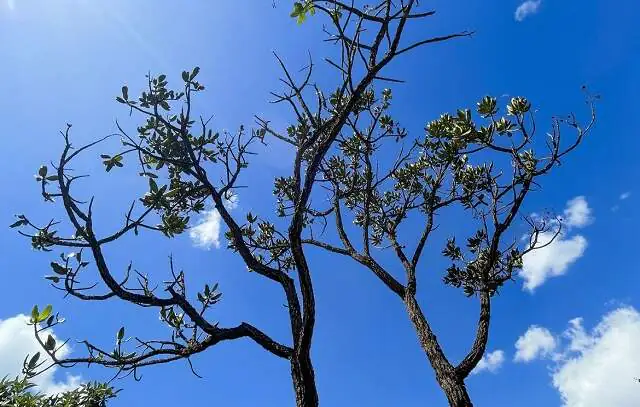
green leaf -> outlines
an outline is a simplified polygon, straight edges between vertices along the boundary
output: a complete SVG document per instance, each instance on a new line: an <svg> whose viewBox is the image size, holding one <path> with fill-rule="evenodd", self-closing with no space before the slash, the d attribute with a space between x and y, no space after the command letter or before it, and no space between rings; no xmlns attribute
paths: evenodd
<svg viewBox="0 0 640 407"><path fill-rule="evenodd" d="M65 267L55 262L51 262L50 265L52 269L56 274L63 275L67 275L68 271L69 270Z"/></svg>
<svg viewBox="0 0 640 407"><path fill-rule="evenodd" d="M196 66L191 73L190 78L192 80L197 76L200 70L201 69L197 66Z"/></svg>
<svg viewBox="0 0 640 407"><path fill-rule="evenodd" d="M48 170L47 166L44 165L39 168L38 173L39 176L45 178L48 172Z"/></svg>
<svg viewBox="0 0 640 407"><path fill-rule="evenodd" d="M187 71L183 71L182 73L182 77L183 81L188 82L189 82L189 73Z"/></svg>
<svg viewBox="0 0 640 407"><path fill-rule="evenodd" d="M52 275L50 276L45 276L45 279L49 280L56 284L60 282L60 277Z"/></svg>
<svg viewBox="0 0 640 407"><path fill-rule="evenodd" d="M105 155L101 155L102 158L104 158L103 164L106 166L106 171L109 172L114 166L117 167L123 167L122 160L123 160L123 156L121 155L117 155L111 158L109 156Z"/></svg>
<svg viewBox="0 0 640 407"><path fill-rule="evenodd" d="M10 228L14 228L25 225L28 223L25 220L21 219L17 221L10 225Z"/></svg>
<svg viewBox="0 0 640 407"><path fill-rule="evenodd" d="M157 184L155 180L153 178L149 178L149 184L151 192L152 192L156 193L158 190L159 189Z"/></svg>
<svg viewBox="0 0 640 407"><path fill-rule="evenodd" d="M128 100L128 88L125 84L125 86L122 86L122 96L124 100Z"/></svg>
<svg viewBox="0 0 640 407"><path fill-rule="evenodd" d="M295 2L293 6L294 7L292 12L291 12L290 16L295 18L296 17L302 12L303 8L302 4L299 2Z"/></svg>
<svg viewBox="0 0 640 407"><path fill-rule="evenodd" d="M31 322L36 323L38 322L39 314L38 306L36 305L33 306L31 313Z"/></svg>
<svg viewBox="0 0 640 407"><path fill-rule="evenodd" d="M52 311L52 305L47 305L44 310L40 313L38 317L37 322L41 322L46 320L51 315Z"/></svg>
<svg viewBox="0 0 640 407"><path fill-rule="evenodd" d="M44 346L45 350L49 351L53 351L55 349L56 345L56 341L53 337L52 335L48 335L47 339Z"/></svg>
<svg viewBox="0 0 640 407"><path fill-rule="evenodd" d="M37 365L38 361L40 357L40 352L36 352L30 360L28 364L28 366L30 369L34 369Z"/></svg>
<svg viewBox="0 0 640 407"><path fill-rule="evenodd" d="M50 176L46 177L46 180L51 181L58 181L59 179L60 178L56 175L52 176Z"/></svg>
<svg viewBox="0 0 640 407"><path fill-rule="evenodd" d="M313 16L315 13L315 7L311 1L307 0L304 4L300 2L295 2L293 10L290 15L292 18L296 18L297 24L303 24L307 17L307 13Z"/></svg>
<svg viewBox="0 0 640 407"><path fill-rule="evenodd" d="M118 332L117 335L117 341L120 342L123 340L125 333L125 328L123 327L121 327Z"/></svg>
<svg viewBox="0 0 640 407"><path fill-rule="evenodd" d="M180 188L174 188L176 189L169 190L165 195L166 198L170 198L176 195L180 192Z"/></svg>

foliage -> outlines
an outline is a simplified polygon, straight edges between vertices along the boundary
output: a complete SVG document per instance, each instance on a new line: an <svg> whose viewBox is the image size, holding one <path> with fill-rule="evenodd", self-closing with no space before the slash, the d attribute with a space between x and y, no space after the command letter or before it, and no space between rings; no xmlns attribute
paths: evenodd
<svg viewBox="0 0 640 407"><path fill-rule="evenodd" d="M120 327L112 349L85 340L86 356L59 358L60 345L43 332L63 321L50 307L32 310L34 332L44 351L55 365L98 364L136 377L142 367L184 359L191 365L191 357L225 341L246 338L289 363L298 407L319 404L310 352L316 318L312 271L316 266L307 262L307 252L315 247L350 258L375 275L404 304L422 346L451 405L471 406L464 381L483 356L488 338L491 299L522 267L522 255L536 248L539 234L560 229L557 220L521 217L530 230L525 245L511 230L521 215L522 204L541 179L582 142L596 120L592 97L587 97L592 116L584 128L573 115L553 118L548 136L542 143L536 137L536 114L527 98L515 97L503 108L495 97L485 96L474 109L460 109L430 122L422 134L407 131L393 115L393 94L390 86L403 81L381 75L388 63L417 47L470 35L467 31L404 44L403 33L406 25L433 16L433 11L417 12L417 1L397 2L386 0L361 8L336 1L296 1L291 16L301 23L318 12L329 18L329 39L339 47L340 60L324 59L336 71L332 85L323 90L313 80L313 60L298 78L276 54L276 58L283 71L284 91L274 92L275 102L285 105L291 113L291 124L281 131L264 118L256 117L255 129L240 128L234 134L215 131L209 120L193 115L195 100L205 88L199 80L199 68L183 71L176 85L170 85L166 75L147 75L145 88L136 96L124 85L115 99L140 121L135 131L125 130L116 122L121 145L100 155L105 172L134 171L142 178L147 192L134 198L119 229L106 233L95 230L93 202L76 196L74 186L86 177L70 170L74 159L111 137L76 148L71 141L71 124L61 133L65 147L53 170L41 165L36 178L44 201L61 204L66 215L65 224L75 232L71 238L63 238L58 220L41 223L21 214L11 226L30 239L34 249L47 252L57 249L63 251L45 278L66 294L88 302L116 298L134 305L156 309L168 333L166 338L149 339ZM169 259L169 280L159 284L131 266L118 278L105 259L104 247L130 233L161 233L169 239L187 231L192 217L210 206L217 210L225 226L228 247L240 257L249 271L281 287L292 331L286 345L248 322L222 328L208 313L221 299L218 283L187 290L190 280L188 272L176 271L173 258ZM464 359L455 365L446 357L417 299L419 264L427 245L439 245L450 266L439 273L445 284L462 290L466 296L479 299L480 315L473 344ZM275 215L249 213L239 217L226 206L236 193L258 143L285 142L296 151L292 171L274 179ZM456 210L476 229L468 236L451 236L444 242L434 242L440 213L446 209ZM398 259L400 267L384 268L378 258L389 251ZM32 375L46 368L35 355L24 363ZM93 270L100 284L81 284ZM422 230L418 236L405 233L409 222ZM565 128L575 132L569 142L562 136Z"/></svg>
<svg viewBox="0 0 640 407"><path fill-rule="evenodd" d="M67 391L54 395L48 395L37 392L36 386L25 378L10 379L4 378L0 382L0 406L23 407L103 407L107 405L107 401L115 397L117 392L107 385L98 383L90 383L84 384L73 390Z"/></svg>
<svg viewBox="0 0 640 407"><path fill-rule="evenodd" d="M295 18L298 24L302 24L306 19L308 14L312 16L315 14L315 8L312 0L308 0L303 2L294 2L293 10L290 15L291 17Z"/></svg>

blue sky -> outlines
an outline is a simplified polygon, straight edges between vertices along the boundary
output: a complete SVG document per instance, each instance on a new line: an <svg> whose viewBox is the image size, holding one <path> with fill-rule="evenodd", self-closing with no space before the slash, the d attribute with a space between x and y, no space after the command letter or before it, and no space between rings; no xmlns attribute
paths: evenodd
<svg viewBox="0 0 640 407"><path fill-rule="evenodd" d="M576 153L544 181L544 187L526 203L526 212L578 210L580 219L562 240L567 243L528 263L545 275L555 272L531 292L520 278L508 285L495 302L489 350L496 353L486 360L487 369L471 377L467 384L477 406L633 406L640 404L640 386L634 395L633 374L640 376L640 347L628 343L640 333L637 293L640 281L634 243L640 220L636 214L639 140L633 121L637 115L634 101L640 90L640 41L634 21L640 7L634 0L565 2L552 0L530 1L516 13L521 1L430 1L439 14L409 35L436 35L458 30L474 30L474 37L420 49L389 68L408 82L394 87L395 112L410 132L421 132L425 124L443 112L472 105L484 95L526 95L539 110L539 120L567 112L586 113L580 88L584 83L602 95L596 129ZM269 91L280 89L278 68L271 52L276 51L293 67L305 65L308 49L319 59L325 51L319 19L299 27L288 17L289 1L253 1L215 2L60 0L0 0L0 109L4 119L0 134L5 149L0 165L0 224L10 224L15 213L25 213L45 221L59 212L41 202L33 176L39 165L57 157L62 145L58 132L69 121L78 144L113 132L116 117L127 123L127 112L113 100L124 82L132 89L140 88L148 71L178 78L181 71L198 65L207 90L199 100L199 110L213 115L216 128L233 130L260 114L283 126L291 117L286 109L268 104ZM314 264L322 265L314 273L318 302L318 318L313 355L321 401L326 406L446 405L400 303L371 276L347 261L313 251L309 254ZM184 362L144 370L142 383L127 380L116 383L125 390L113 406L212 403L240 406L293 406L293 398L286 361L276 359L247 340L220 345L193 361L203 380L192 376ZM162 335L156 314L118 303L87 304L65 299L45 282L50 255L35 252L12 230L0 227L0 271L4 274L0 313L0 372L11 372L25 340L13 317L29 311L34 303L52 303L69 321L55 333L60 337L93 338L108 344L123 323L131 334ZM161 281L166 274L168 254L198 282L219 282L225 298L214 314L224 325L249 320L279 339L287 340L287 320L278 288L247 273L239 260L223 249L202 250L185 235L171 241L154 235L128 239L108 249L112 267L124 269L129 261ZM441 284L441 274L423 275L421 302L448 354L459 358L470 344L477 304ZM80 164L94 175L100 226L105 230L120 222L129 199L145 187L134 174L105 177L96 152ZM254 159L250 188L240 196L238 211L268 212L272 210L271 179L286 172L290 151L274 142ZM70 371L86 380L108 378L109 372L95 368ZM66 372L57 371L46 383L66 383Z"/></svg>

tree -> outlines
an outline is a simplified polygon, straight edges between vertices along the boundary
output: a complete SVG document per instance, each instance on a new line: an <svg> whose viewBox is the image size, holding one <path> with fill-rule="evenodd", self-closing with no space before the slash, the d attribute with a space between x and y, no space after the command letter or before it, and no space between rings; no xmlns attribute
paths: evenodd
<svg viewBox="0 0 640 407"><path fill-rule="evenodd" d="M385 67L399 56L424 45L469 35L463 32L406 44L402 40L406 25L433 16L434 11L418 12L415 0L396 3L386 0L362 8L332 0L295 2L292 16L300 22L317 12L327 16L334 31L326 31L338 48L338 59L324 59L337 71L336 85L327 92L313 82L313 62L298 81L277 55L284 74L285 91L274 96L291 110L294 122L283 132L273 127L266 118L257 117L257 130L220 135L209 128L208 120L193 118L194 97L205 88L197 80L199 69L182 72L182 86L170 90L166 76L148 77L148 87L139 98L130 98L127 86L116 100L144 119L134 136L118 125L123 149L101 156L108 173L129 164L139 167L140 176L148 180L148 192L140 198L143 208L136 212L135 203L129 208L122 228L101 238L94 229L93 198L84 205L71 191L81 177L68 171L73 158L106 139L75 149L70 140L70 124L62 133L65 148L52 174L45 165L37 172L42 195L47 202L59 197L75 237L61 238L55 221L40 226L22 214L13 226L31 228L26 234L38 250L58 248L80 251L51 264L54 273L47 278L70 295L86 301L99 301L114 297L141 306L158 308L163 322L173 330L169 340L134 339L143 351L133 352L127 346L124 328L118 332L115 350L104 350L86 341L88 356L61 360L56 357L56 345L37 337L55 364L94 363L135 374L142 366L186 359L224 341L248 337L273 354L289 361L297 406L314 406L319 403L310 353L315 319L312 265L307 262L307 249L320 248L352 259L371 272L402 301L439 384L452 406L472 406L464 381L483 356L488 339L492 297L520 270L524 255L551 242L540 238L560 234L561 221L548 217L522 216L529 228L524 246L514 228L526 197L536 189L539 180L580 144L596 120L592 96L587 97L592 116L584 128L574 116L553 118L549 137L543 142L537 140L535 114L528 99L512 98L502 116L496 98L486 97L479 102L474 115L468 108L444 115L427 125L424 135L412 136L391 116L392 92L382 84L402 82L382 75ZM291 329L291 345L280 344L249 322L225 329L206 319L205 313L221 298L216 286L206 286L193 298L187 295L188 274L175 271L172 259L169 266L173 277L160 294L145 275L138 275L138 287L129 286L129 272L120 282L110 270L102 248L126 234L153 231L172 237L188 229L190 215L202 211L211 201L228 229L229 247L239 255L250 270L280 286L286 299ZM442 254L452 262L444 274L444 283L463 290L467 296L479 298L480 310L476 336L466 356L456 365L445 355L416 297L419 265L438 223L438 215L446 209L467 217L474 230L468 237L448 237ZM229 212L226 201L232 199L252 153L251 145L271 139L290 144L296 152L291 175L275 179L277 219L248 213L242 221ZM90 264L82 256L88 250L107 293L97 293L79 288L78 281ZM400 263L405 277L398 277L377 259L388 248ZM422 233L412 237L407 223L422 223ZM567 127L577 133L569 143L561 134ZM397 155L389 160L388 152L396 150Z"/></svg>
<svg viewBox="0 0 640 407"><path fill-rule="evenodd" d="M552 243L561 234L562 218L521 215L521 209L526 197L540 185L538 181L560 164L561 160L578 147L595 124L595 101L599 97L585 92L590 115L583 127L574 114L551 118L551 130L542 144L536 135L536 117L529 101L522 97L511 98L502 115L496 98L487 96L476 104L476 120L470 109L461 109L453 114L446 114L426 125L424 137L408 138L406 131L389 113L393 93L388 88L377 92L370 88L364 92L355 108L350 109L343 128L329 141L312 150L306 180L324 187L314 201L303 201L307 206L305 224L312 225L315 220L321 220L323 225L333 224L337 242L329 241L311 233L302 242L350 258L370 271L403 302L420 343L451 406L473 406L464 382L483 357L488 341L492 298L523 267L523 256ZM416 297L419 263L437 225L437 216L445 210L457 209L456 216L465 218L475 229L466 239L462 249L453 235L447 239L441 254L451 261L442 280L445 284L462 289L466 297L478 297L480 309L475 338L464 359L455 365L447 358ZM329 116L345 102L332 96L328 102L319 97L317 114L298 115L299 128L289 128L286 135L271 128L266 120L259 121L264 131L295 146L299 151L302 145L296 133L314 128L314 121L323 123L322 112ZM293 177L279 180L275 190L280 200L280 216L294 216L287 209L296 208L301 199L295 193L297 180ZM377 260L373 249L392 249L405 275L404 284ZM358 36L355 41L348 39L343 44L343 50L356 43L363 58L374 62L380 42L378 36L369 43ZM529 227L523 248L521 235L508 234L519 215ZM421 233L416 236L406 232L406 224L417 222L423 225ZM301 94L306 81L299 87L292 86L302 107L308 106ZM378 10L388 16L392 7L391 2L381 2ZM562 133L568 129L576 134L568 142ZM395 148L398 153L392 162L386 157ZM420 42L394 53L398 54L424 43ZM346 70L346 76L350 77L354 71Z"/></svg>
<svg viewBox="0 0 640 407"><path fill-rule="evenodd" d="M385 89L379 103L372 102L346 122L353 134L338 139L337 146L319 167L323 184L329 192L324 201L333 203L328 208L313 208L310 213L335 226L337 242L310 237L303 242L351 258L370 271L403 302L421 345L451 406L472 406L464 381L484 355L489 335L492 297L523 267L523 255L549 245L561 232L562 218L520 215L526 197L539 186L539 180L580 144L595 122L594 96L586 95L591 115L585 127L580 125L574 115L553 118L544 153L536 153L536 121L529 101L520 97L512 98L501 116L496 98L485 97L476 106L477 121L470 109L462 109L453 114L445 114L427 125L424 136L408 140L399 149L395 161L385 163L384 156L405 134L387 112L392 94ZM466 296L479 298L480 309L475 338L464 359L455 365L447 358L416 297L419 265L427 244L432 244L434 230L438 228L437 216L445 210L453 211L457 219L463 218L474 231L464 238L453 236L447 238L441 253L451 261L442 278L445 284L462 289ZM405 274L405 283L375 259L376 255L385 247L392 250ZM519 215L529 227L524 246L521 235L508 234ZM420 235L412 235L405 225L410 223L423 225ZM561 136L565 126L576 133L568 143Z"/></svg>
<svg viewBox="0 0 640 407"><path fill-rule="evenodd" d="M105 407L108 400L114 398L117 393L110 387L104 384L92 383L85 384L76 389L55 395L46 395L34 392L36 386L25 378L18 378L10 380L5 378L0 381L0 406L23 407Z"/></svg>
<svg viewBox="0 0 640 407"><path fill-rule="evenodd" d="M295 2L291 16L301 23L309 16L319 12L328 18L335 31L327 34L338 47L339 60L325 59L337 72L335 86L328 97L312 82L313 62L309 65L301 83L295 80L282 60L276 55L284 73L285 90L276 96L276 102L288 105L296 117L286 136L276 133L265 119L258 118L258 129L249 131L242 127L236 135L220 134L211 129L207 120L194 117L193 100L205 87L196 80L200 68L182 72L182 86L170 90L166 75L148 76L148 88L137 98L130 97L128 88L124 86L117 101L144 120L133 136L118 124L118 134L122 140L122 150L101 155L106 171L111 172L128 164L139 167L139 174L147 180L148 192L138 200L143 206L138 211L135 199L126 214L124 224L119 230L104 235L94 227L93 198L83 201L71 190L85 177L71 171L70 166L78 156L110 137L76 148L71 141L71 124L63 131L64 150L52 169L45 165L38 170L37 178L44 201L60 201L66 215L65 225L53 220L43 224L21 214L11 227L20 227L37 251L66 250L57 262L51 262L52 274L46 277L54 286L83 301L101 301L114 298L140 306L158 308L162 322L172 330L168 339L153 340L126 336L124 327L117 332L115 349L104 349L92 342L85 341L87 356L72 358L58 358L60 346L43 334L43 330L61 322L58 315L44 317L34 307L33 318L35 336L55 365L67 367L80 363L95 364L116 369L119 373L136 375L140 367L189 358L225 341L248 337L273 355L289 361L297 406L317 406L318 398L310 352L315 322L315 301L310 267L305 254L306 235L312 230L312 220L322 214L311 209L311 200L317 175L325 171L327 154L340 140L354 118L371 109L375 102L374 83L398 81L381 75L385 67L399 56L421 46L469 35L463 32L406 44L402 40L406 24L433 16L433 11L417 12L416 0L397 3L385 0L374 6L359 7L336 1L315 1ZM207 202L216 208L228 230L229 247L239 255L249 270L281 287L286 301L291 331L290 345L281 344L247 321L226 329L207 319L206 313L221 297L216 285L206 285L194 297L187 294L188 274L175 271L173 259L168 262L172 280L162 285L163 293L145 274L137 273L135 285L130 282L132 266L122 279L117 278L104 254L104 247L130 233L159 232L170 238L188 229L190 216L204 210ZM227 208L227 202L232 199L255 142L263 142L269 135L295 146L296 154L292 175L275 181L280 220L270 221L269 217L247 214L246 219L235 218ZM80 284L90 268L87 253L91 257L102 286ZM59 231L66 228L74 232L73 237L65 239ZM313 103L308 101L309 91L314 93Z"/></svg>

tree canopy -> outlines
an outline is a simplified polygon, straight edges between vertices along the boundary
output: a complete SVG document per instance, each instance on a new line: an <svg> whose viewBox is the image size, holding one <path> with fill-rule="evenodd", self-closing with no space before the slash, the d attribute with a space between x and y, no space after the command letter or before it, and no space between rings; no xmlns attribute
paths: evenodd
<svg viewBox="0 0 640 407"><path fill-rule="evenodd" d="M162 338L146 338L123 327L115 333L115 345L110 349L88 340L83 342L85 355L59 358L60 345L46 331L63 321L50 307L32 309L31 324L48 360L58 366L97 365L115 369L117 377L130 374L137 378L142 367L191 358L224 342L246 338L289 365L297 406L311 407L319 404L311 353L315 323L314 266L307 252L319 249L350 258L373 275L401 301L439 384L452 406L472 406L464 381L484 356L488 339L492 298L521 270L523 256L550 243L537 240L542 233L560 234L562 221L552 216L530 216L521 214L522 203L538 186L544 177L582 143L595 121L594 97L587 93L589 115L584 125L573 115L552 117L549 132L540 138L535 110L525 97L514 97L502 107L496 97L484 97L472 108L463 108L430 121L421 134L411 133L394 116L393 88L402 80L384 76L388 63L419 47L471 35L466 31L404 43L405 26L429 19L435 12L420 10L416 1L396 2L385 0L363 8L336 1L297 1L290 16L300 23L320 13L341 59L324 58L335 71L331 86L322 89L314 80L314 60L300 73L294 73L278 55L274 56L283 71L283 90L273 93L275 103L285 106L291 120L285 129L276 129L266 117L257 117L253 128L242 127L234 134L216 130L207 118L196 114L197 96L205 90L198 67L183 71L177 81L164 74L146 76L146 87L135 92L124 85L115 100L139 121L134 130L116 123L117 132L86 145L75 146L70 123L62 131L62 153L52 164L39 167L36 178L43 200L62 207L65 218L43 221L31 215L19 215L12 226L29 239L34 250L62 252L45 278L66 295L85 301L119 300L135 306L156 309L168 335ZM128 234L160 233L170 239L187 231L194 216L214 207L227 230L228 248L237 254L249 271L281 288L291 333L285 344L246 320L226 327L208 317L222 295L215 280L201 287L191 287L189 272L181 270L170 256L167 267L168 280L158 281L130 266L122 276L111 267L105 248ZM425 275L425 247L437 246L450 263L441 280L479 302L479 315L475 335L464 358L456 363L446 356L416 296ZM86 175L74 167L75 159L119 138L119 146L99 153L105 172L128 171L137 172L146 190L141 196L132 196L121 225L114 230L100 230L95 223L94 198L76 193L79 182L97 188ZM243 186L256 143L285 143L295 151L291 172L275 178L273 189L276 200L274 213L233 213L229 207ZM445 210L452 211L474 229L470 235L447 236L443 242L433 235ZM34 357L25 361L25 369L33 376L49 366ZM390 268L378 259L381 253L392 253L398 265ZM95 389L87 385L68 397L84 397ZM409 233L406 224L420 225L420 234ZM519 220L528 230L512 229ZM28 386L24 381L11 385Z"/></svg>
<svg viewBox="0 0 640 407"><path fill-rule="evenodd" d="M37 386L29 381L27 378L21 378L11 379L3 378L0 382L0 406L24 407L103 407L107 405L107 401L115 396L117 392L107 385L103 384L93 383L84 384L75 389L52 395L47 395L37 392Z"/></svg>

